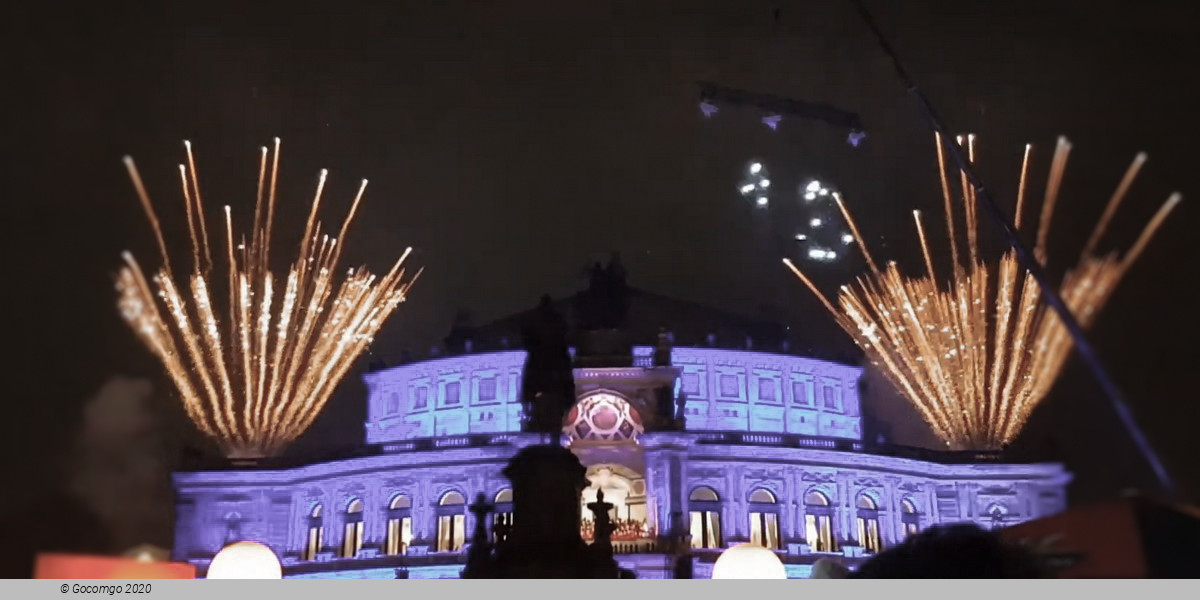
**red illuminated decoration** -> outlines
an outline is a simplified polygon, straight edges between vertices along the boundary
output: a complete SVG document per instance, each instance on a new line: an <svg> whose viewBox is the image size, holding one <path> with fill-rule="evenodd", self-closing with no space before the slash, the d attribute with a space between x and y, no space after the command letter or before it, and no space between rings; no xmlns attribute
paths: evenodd
<svg viewBox="0 0 1200 600"><path fill-rule="evenodd" d="M634 439L645 430L635 409L623 398L609 393L596 393L585 398L572 408L567 417L568 426L566 432L572 439L595 440L619 440Z"/></svg>
<svg viewBox="0 0 1200 600"><path fill-rule="evenodd" d="M184 563L147 561L130 558L122 558L103 556L60 554L39 554L36 558L34 573L34 579L195 579L195 566Z"/></svg>

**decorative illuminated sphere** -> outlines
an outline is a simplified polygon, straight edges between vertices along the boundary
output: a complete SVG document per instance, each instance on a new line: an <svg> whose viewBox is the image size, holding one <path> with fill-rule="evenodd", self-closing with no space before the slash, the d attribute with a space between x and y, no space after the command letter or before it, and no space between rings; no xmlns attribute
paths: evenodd
<svg viewBox="0 0 1200 600"><path fill-rule="evenodd" d="M280 561L273 551L265 545L255 542L238 542L225 547L213 558L207 573L207 579L282 579L282 570Z"/></svg>
<svg viewBox="0 0 1200 600"><path fill-rule="evenodd" d="M711 579L787 579L786 569L781 561L774 551L756 544L742 544L731 547L720 555L714 564Z"/></svg>

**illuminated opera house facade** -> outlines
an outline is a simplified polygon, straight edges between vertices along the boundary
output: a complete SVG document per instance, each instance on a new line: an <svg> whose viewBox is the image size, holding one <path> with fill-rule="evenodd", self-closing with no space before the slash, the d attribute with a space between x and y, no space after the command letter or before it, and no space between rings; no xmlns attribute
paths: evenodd
<svg viewBox="0 0 1200 600"><path fill-rule="evenodd" d="M887 445L865 436L858 366L795 355L777 338L770 349L743 333L760 325L747 321L712 325L718 318L693 305L634 290L626 335L645 345L628 345L627 355L575 360L576 403L564 423L564 441L586 467L591 485L581 498L582 534L590 537L591 512L582 505L594 501L598 489L615 505L613 542L619 564L643 578L670 577L676 556L665 541L689 535L695 577L707 577L720 550L747 541L776 550L792 577L806 577L820 557L837 557L848 567L930 525L966 521L993 528L1063 511L1069 474L1058 464L1006 464L987 454L937 452ZM470 331L436 357L366 373L365 450L346 457L289 465L228 467L175 473L177 517L174 554L204 570L214 554L230 541L253 540L268 544L282 558L286 578L458 578L476 525L471 505L480 497L494 506L487 527L511 511L512 492L501 470L517 449L540 442L538 435L521 433L520 389L525 351L504 347L519 337L514 318ZM689 334L685 325L666 334L658 327L669 319L706 324Z"/></svg>

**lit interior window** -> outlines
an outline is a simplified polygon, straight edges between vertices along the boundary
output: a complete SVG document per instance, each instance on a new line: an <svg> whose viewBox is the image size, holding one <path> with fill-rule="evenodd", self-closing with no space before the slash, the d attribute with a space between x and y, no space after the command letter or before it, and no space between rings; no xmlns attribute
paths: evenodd
<svg viewBox="0 0 1200 600"><path fill-rule="evenodd" d="M722 547L721 538L721 529L719 511L719 498L715 491L708 487L701 486L692 491L689 497L690 512L689 510L690 525L691 547L698 549L716 549Z"/></svg>
<svg viewBox="0 0 1200 600"><path fill-rule="evenodd" d="M773 549L780 549L778 509L775 496L768 490L759 488L753 491L750 496L750 543Z"/></svg>
<svg viewBox="0 0 1200 600"><path fill-rule="evenodd" d="M456 491L450 491L443 495L439 503L439 511L437 526L437 552L459 552L465 542L465 516L464 512L465 500L462 494Z"/></svg>
<svg viewBox="0 0 1200 600"><path fill-rule="evenodd" d="M919 514L913 502L904 498L901 502L901 520L905 538L914 535L919 532Z"/></svg>
<svg viewBox="0 0 1200 600"><path fill-rule="evenodd" d="M401 494L394 497L389 505L389 511L384 549L384 553L390 555L407 554L407 550L411 542L412 534L411 500L406 496Z"/></svg>
<svg viewBox="0 0 1200 600"><path fill-rule="evenodd" d="M856 519L859 544L869 553L879 553L882 549L882 541L880 535L880 528L877 503L870 497L864 494L859 496L856 504L857 514Z"/></svg>
<svg viewBox="0 0 1200 600"><path fill-rule="evenodd" d="M818 491L813 491L805 496L805 519L806 539L813 552L835 552L832 525L832 508L828 497Z"/></svg>
<svg viewBox="0 0 1200 600"><path fill-rule="evenodd" d="M362 547L363 539L363 505L362 500L355 498L347 506L345 517L342 550L342 558L355 558Z"/></svg>
<svg viewBox="0 0 1200 600"><path fill-rule="evenodd" d="M513 500L513 493L511 489L505 488L496 494L493 502L495 507L495 512L493 518L493 526L492 530L493 538L496 534L496 525L501 524L511 526L513 522L512 504Z"/></svg>
<svg viewBox="0 0 1200 600"><path fill-rule="evenodd" d="M323 544L322 507L320 504L316 504L309 513L307 533L304 551L302 553L301 560L310 561L315 560L317 554L321 549Z"/></svg>

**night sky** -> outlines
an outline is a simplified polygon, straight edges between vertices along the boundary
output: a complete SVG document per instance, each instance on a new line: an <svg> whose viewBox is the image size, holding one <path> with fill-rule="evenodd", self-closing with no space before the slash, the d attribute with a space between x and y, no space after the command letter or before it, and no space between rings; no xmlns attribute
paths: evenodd
<svg viewBox="0 0 1200 600"><path fill-rule="evenodd" d="M410 244L426 272L411 298L382 330L372 351L386 361L407 348L421 353L445 334L456 309L469 308L483 321L530 307L542 293L565 294L581 287L580 268L619 249L638 287L752 315L763 304L779 305L792 326L828 330L830 318L779 262L779 247L762 236L791 227L750 211L735 190L740 171L753 158L763 159L780 182L818 175L842 189L879 257L917 263L909 210L939 207L932 135L849 2L308 2L285 3L93 3L19 10L7 39L8 137L17 153L4 176L6 300L8 461L32 492L3 499L24 506L55 496L76 469L83 409L115 375L148 379L168 447L186 433L157 364L117 317L113 282L122 249L155 266L155 243L119 159L135 156L181 263L188 251L177 174L184 138L194 144L211 223L228 202L242 223L251 217L259 146L283 138L277 254L296 240L321 167L330 169L326 223L342 217L362 177L372 180L345 256L380 271ZM914 76L954 130L979 134L984 181L1011 208L1023 144L1035 143L1034 196L1038 202L1056 135L1067 134L1074 143L1050 253L1052 272L1070 265L1132 157L1144 149L1151 158L1105 243L1124 249L1173 189L1186 198L1106 309L1091 338L1189 499L1200 490L1195 382L1197 220L1197 68L1200 36L1184 2L1142 2L1117 10L1103 2L870 2ZM1073 360L1023 442L1063 460L1079 475L1072 496L1082 501L1153 483L1085 368ZM698 111L697 79L826 103L859 113L870 135L860 149L847 146L844 132L821 123L787 120L773 133L750 111L726 110L706 121ZM307 445L352 443L361 431L362 393L356 374L341 389ZM830 287L857 275L863 264L852 258L817 274ZM170 533L144 535L168 543Z"/></svg>

